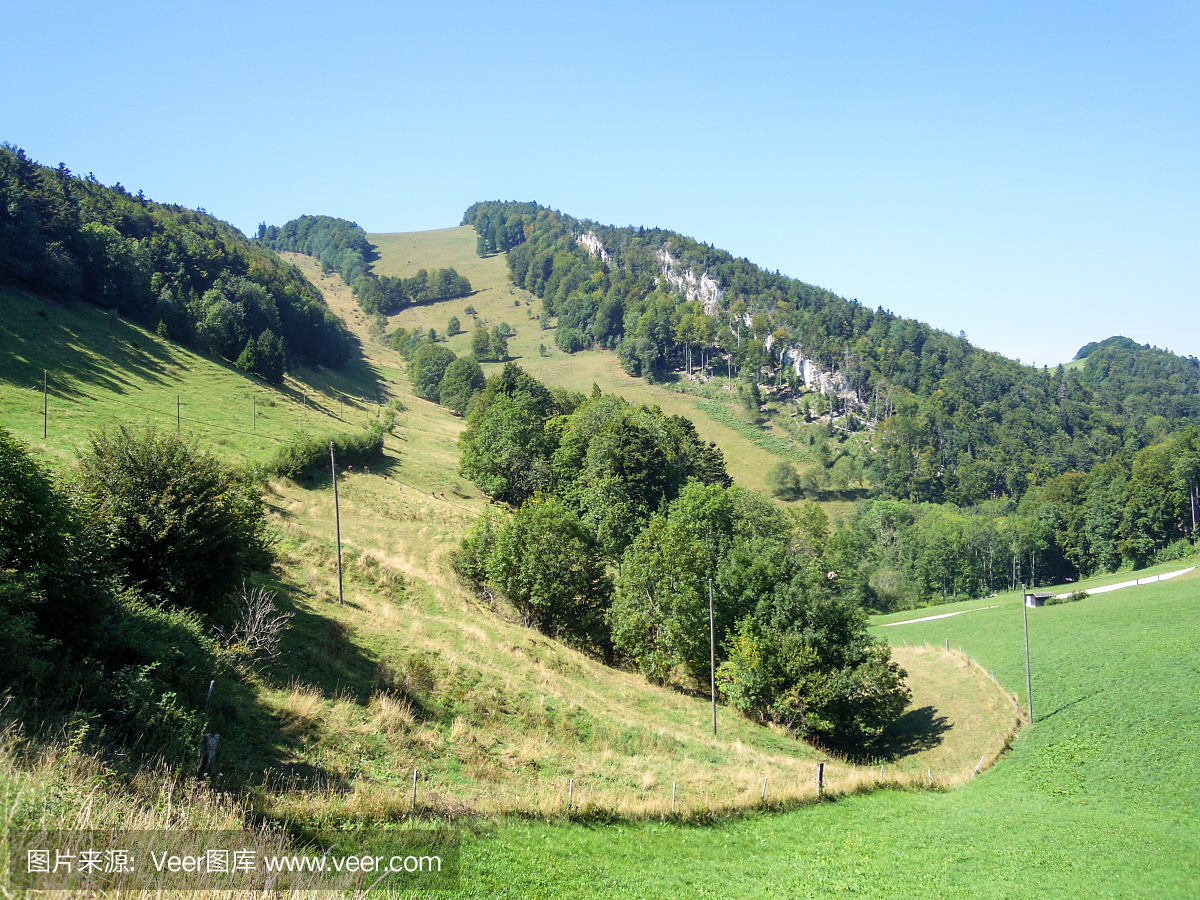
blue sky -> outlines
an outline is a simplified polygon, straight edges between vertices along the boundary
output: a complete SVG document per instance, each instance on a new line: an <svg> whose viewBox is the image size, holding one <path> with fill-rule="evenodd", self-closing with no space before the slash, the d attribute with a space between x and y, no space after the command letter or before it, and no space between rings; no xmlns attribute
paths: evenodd
<svg viewBox="0 0 1200 900"><path fill-rule="evenodd" d="M671 227L765 266L967 336L976 344L1039 364L1068 360L1081 344L1117 333L1183 353L1200 355L1200 10L1197 4L496 4L255 4L183 1L169 4L6 4L0 39L0 136L47 164L59 163L162 200L202 207L246 230L311 212L351 218L371 232L456 226L465 207L477 199L531 199L598 222Z"/></svg>

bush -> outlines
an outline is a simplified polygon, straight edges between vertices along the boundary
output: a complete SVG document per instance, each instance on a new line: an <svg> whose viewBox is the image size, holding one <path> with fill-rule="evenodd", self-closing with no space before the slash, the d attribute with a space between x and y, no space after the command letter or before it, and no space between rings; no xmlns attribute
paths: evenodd
<svg viewBox="0 0 1200 900"><path fill-rule="evenodd" d="M271 558L264 504L252 482L175 434L121 426L113 431L104 430L92 436L89 447L79 455L78 484L94 519L107 555L125 585L141 588L179 605L208 612L222 604L248 572L267 566Z"/></svg>
<svg viewBox="0 0 1200 900"><path fill-rule="evenodd" d="M869 636L864 612L844 599L807 595L796 584L776 595L767 616L756 614L744 618L729 645L729 659L719 667L718 680L722 690L740 711L762 721L775 722L803 736L817 736L841 748L859 748L882 733L900 715L912 696L903 682L906 672L890 658L890 648Z"/></svg>
<svg viewBox="0 0 1200 900"><path fill-rule="evenodd" d="M409 377L416 395L436 403L440 401L440 385L443 377L449 366L458 358L450 349L431 342L422 345L413 356L409 366Z"/></svg>
<svg viewBox="0 0 1200 900"><path fill-rule="evenodd" d="M1064 597L1053 596L1045 599L1045 605L1049 606L1081 601L1088 598L1089 594L1084 591L1075 591Z"/></svg>
<svg viewBox="0 0 1200 900"><path fill-rule="evenodd" d="M0 426L0 685L34 684L52 675L60 646L73 643L94 623L98 613L95 567L81 521L23 444Z"/></svg>
<svg viewBox="0 0 1200 900"><path fill-rule="evenodd" d="M476 396L482 391L485 385L485 377L477 361L471 357L464 357L453 360L446 368L438 389L441 403L462 416L469 415Z"/></svg>
<svg viewBox="0 0 1200 900"><path fill-rule="evenodd" d="M555 344L565 352L571 354L587 349L590 345L590 339L580 330L570 326L560 324L555 330Z"/></svg>
<svg viewBox="0 0 1200 900"><path fill-rule="evenodd" d="M317 471L327 470L329 466L329 446L333 443L338 465L361 465L376 459L383 452L383 428L377 422L364 431L333 433L316 436L301 433L279 449L263 467L263 471L268 475L298 480L305 475Z"/></svg>
<svg viewBox="0 0 1200 900"><path fill-rule="evenodd" d="M608 643L604 622L604 615L611 589L604 558L593 537L572 511L557 499L543 495L528 500L497 533L487 561L487 581L503 592L530 625L551 636L567 638L586 647L606 647Z"/></svg>
<svg viewBox="0 0 1200 900"><path fill-rule="evenodd" d="M804 485L800 475L796 469L791 463L783 461L770 470L767 476L767 485L774 496L787 500L798 500L804 496Z"/></svg>
<svg viewBox="0 0 1200 900"><path fill-rule="evenodd" d="M1154 563L1160 563L1169 562L1186 559L1196 554L1197 550L1185 537L1176 540L1157 552L1154 557Z"/></svg>

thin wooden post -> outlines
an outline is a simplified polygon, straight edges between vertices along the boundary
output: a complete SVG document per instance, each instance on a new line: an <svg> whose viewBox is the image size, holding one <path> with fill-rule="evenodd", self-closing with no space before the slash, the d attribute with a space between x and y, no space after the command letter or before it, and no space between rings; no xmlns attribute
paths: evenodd
<svg viewBox="0 0 1200 900"><path fill-rule="evenodd" d="M331 475L333 483L335 499L335 517L337 548L339 605L344 605L343 588L342 555L340 536L340 510L337 481L334 442L330 441ZM414 775L414 798L415 796L415 773Z"/></svg>
<svg viewBox="0 0 1200 900"><path fill-rule="evenodd" d="M256 430L256 398L252 396L252 430Z"/></svg>
<svg viewBox="0 0 1200 900"><path fill-rule="evenodd" d="M975 769L973 773L977 775L985 759L985 756L981 756L981 758Z"/></svg>
<svg viewBox="0 0 1200 900"><path fill-rule="evenodd" d="M676 807L676 782L672 782L672 796L671 807L673 814Z"/></svg>
<svg viewBox="0 0 1200 900"><path fill-rule="evenodd" d="M928 782L930 789L933 785L932 778L931 769L927 769Z"/></svg>
<svg viewBox="0 0 1200 900"><path fill-rule="evenodd" d="M818 793L819 795L823 793L823 784L824 762L820 762L818 765L817 776L817 781Z"/></svg>
<svg viewBox="0 0 1200 900"><path fill-rule="evenodd" d="M946 652L949 652L950 648L950 643L948 637L945 642L945 646Z"/></svg>
<svg viewBox="0 0 1200 900"><path fill-rule="evenodd" d="M765 802L765 797L767 786L767 777L765 777L763 782L761 798L762 802Z"/></svg>
<svg viewBox="0 0 1200 900"><path fill-rule="evenodd" d="M882 780L884 776L884 769L885 769L884 765L881 765L880 770L880 780Z"/></svg>
<svg viewBox="0 0 1200 900"><path fill-rule="evenodd" d="M713 735L717 736L717 703L715 687L715 627L712 582L712 578L708 579L710 615L710 682L712 709Z"/></svg>
<svg viewBox="0 0 1200 900"><path fill-rule="evenodd" d="M570 778L569 781L568 804L568 812L571 810L573 802L573 778Z"/></svg>
<svg viewBox="0 0 1200 900"><path fill-rule="evenodd" d="M1030 723L1034 723L1034 712L1032 704L1031 674L1030 661L1028 626L1028 608L1025 597L1025 585L1022 583L1022 604L1024 623L1025 654L1026 660L1027 682L1027 693Z"/></svg>
<svg viewBox="0 0 1200 900"><path fill-rule="evenodd" d="M177 433L181 431L180 427L181 418L180 413L180 396L181 395L177 394L176 410L177 424Z"/></svg>
<svg viewBox="0 0 1200 900"><path fill-rule="evenodd" d="M410 809L415 810L417 788L418 770L414 768L412 783L412 791Z"/></svg>
<svg viewBox="0 0 1200 900"><path fill-rule="evenodd" d="M48 431L48 370L44 369L43 376L43 397L44 401L43 420L43 439L46 439Z"/></svg>

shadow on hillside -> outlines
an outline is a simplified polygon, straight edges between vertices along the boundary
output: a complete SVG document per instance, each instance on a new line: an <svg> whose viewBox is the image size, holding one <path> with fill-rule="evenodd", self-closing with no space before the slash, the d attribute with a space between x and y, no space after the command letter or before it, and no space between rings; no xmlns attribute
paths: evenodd
<svg viewBox="0 0 1200 900"><path fill-rule="evenodd" d="M73 382L123 395L135 387L134 378L153 384L165 385L178 364L168 348L147 336L114 312L107 312L80 301L72 303L54 303L20 292L30 305L25 310L19 307L0 324L0 340L7 351L0 359L0 378L22 386L40 388L44 369L47 373L47 391L56 398L76 401L88 398L86 393L70 386Z"/></svg>
<svg viewBox="0 0 1200 900"><path fill-rule="evenodd" d="M946 717L938 714L938 710L933 705L908 710L882 735L857 754L847 754L859 761L867 758L880 761L895 760L937 747L954 725Z"/></svg>
<svg viewBox="0 0 1200 900"><path fill-rule="evenodd" d="M264 784L275 790L346 790L350 784L345 777L313 762L312 754L304 752L311 734L326 726L322 719L329 708L305 709L304 692L315 691L325 703L340 700L366 706L375 690L378 668L377 660L357 643L351 630L341 623L297 604L299 591L285 583L271 582L279 610L293 614L289 629L284 633L277 661L259 670L258 679L267 689L291 692L280 709L262 702L242 681L226 680L220 711L223 769L228 773L218 787L233 791L249 783Z"/></svg>
<svg viewBox="0 0 1200 900"><path fill-rule="evenodd" d="M14 291L28 303L16 307L10 316L0 322L0 379L40 393L43 371L48 372L47 389L51 397L77 403L98 399L89 389L117 395L140 394L147 385L168 388L177 384L189 361L179 356L184 350L267 390L275 391L296 403L304 403L336 417L340 412L350 425L364 421L367 407L386 401L386 379L366 360L360 340L352 335L349 355L341 370L316 367L294 373L310 390L270 384L240 369L227 360L181 344L157 340L129 320L83 301L52 302L22 291ZM117 400L152 413L173 414L174 409L150 409L142 404Z"/></svg>

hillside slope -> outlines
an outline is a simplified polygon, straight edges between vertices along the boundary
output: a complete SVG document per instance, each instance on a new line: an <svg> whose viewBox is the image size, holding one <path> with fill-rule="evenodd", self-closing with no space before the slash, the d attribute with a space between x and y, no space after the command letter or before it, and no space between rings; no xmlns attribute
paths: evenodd
<svg viewBox="0 0 1200 900"><path fill-rule="evenodd" d="M668 414L685 416L694 423L702 440L715 442L723 449L729 473L739 484L766 494L768 473L783 460L795 462L806 468L815 464L808 458L806 445L776 421L755 423L740 409L725 401L711 400L673 385L652 383L625 373L615 352L595 349L568 355L554 345L554 331L543 329L538 322L536 296L511 284L503 256L478 257L475 252L476 232L469 226L423 232L367 235L379 256L374 269L382 274L411 276L421 267L451 266L468 277L476 291L471 297L411 307L388 319L390 328L435 329L444 337L450 316L457 317L465 330L446 343L458 355L469 354L473 316L465 311L473 307L486 328L506 322L517 332L509 341L509 353L525 371L547 383L587 393L595 383L604 393L616 393L632 401L661 407ZM834 512L845 508L845 501L824 504ZM495 371L501 364L484 363L485 372Z"/></svg>
<svg viewBox="0 0 1200 900"><path fill-rule="evenodd" d="M343 374L299 369L281 388L264 385L225 363L192 353L88 304L60 305L17 291L3 294L8 315L0 333L0 419L44 457L64 464L93 428L112 422L150 422L173 428L176 397L180 398L183 431L232 461L262 462L298 428L312 432L353 427L379 415L378 403L389 401L401 412L380 464L341 476L341 525L347 572L346 606L336 604L332 493L327 477L306 484L272 482L269 497L281 560L271 584L297 615L280 661L244 684L219 683L213 702L232 725L221 746L226 780L257 780L266 769L271 788L258 801L261 813L273 817L390 816L403 808L413 768L419 769L425 807L443 810L548 810L558 805L568 776L576 779L576 801L635 817L663 809L665 782L678 783L680 812L753 805L762 776L778 787L777 800L810 795L817 750L720 709L718 738L709 734L707 702L648 684L523 628L502 604L488 605L460 589L445 560L484 502L456 473L459 418L411 395L393 352L369 338L366 322L339 277L322 277L314 260L294 257L362 342L362 357ZM926 704L958 704L955 719L964 723L923 749L901 744L893 765L910 774L934 767L944 783L961 778L970 761L1001 750L994 737L1015 725L1011 702L980 670L951 669L914 657L910 663L913 688ZM829 789L853 788L869 771L831 760ZM48 435L41 439L40 370L53 373Z"/></svg>

